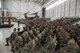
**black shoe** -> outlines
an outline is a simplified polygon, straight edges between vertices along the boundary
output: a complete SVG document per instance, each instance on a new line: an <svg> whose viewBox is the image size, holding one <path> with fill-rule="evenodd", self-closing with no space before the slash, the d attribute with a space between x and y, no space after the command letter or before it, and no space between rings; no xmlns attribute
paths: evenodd
<svg viewBox="0 0 80 53"><path fill-rule="evenodd" d="M11 52L15 53L15 50L11 50Z"/></svg>
<svg viewBox="0 0 80 53"><path fill-rule="evenodd" d="M15 52L15 50L11 49L11 52Z"/></svg>
<svg viewBox="0 0 80 53"><path fill-rule="evenodd" d="M9 46L9 44L5 44L5 46Z"/></svg>

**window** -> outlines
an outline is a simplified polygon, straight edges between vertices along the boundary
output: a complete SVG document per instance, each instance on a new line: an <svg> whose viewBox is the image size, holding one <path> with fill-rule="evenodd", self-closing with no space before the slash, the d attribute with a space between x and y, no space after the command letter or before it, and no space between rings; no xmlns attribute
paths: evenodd
<svg viewBox="0 0 80 53"><path fill-rule="evenodd" d="M46 8L46 10L50 10L49 9L54 7L60 4L65 2L66 1L68 0L59 0L57 1Z"/></svg>
<svg viewBox="0 0 80 53"><path fill-rule="evenodd" d="M0 2L0 9L1 7L1 0Z"/></svg>

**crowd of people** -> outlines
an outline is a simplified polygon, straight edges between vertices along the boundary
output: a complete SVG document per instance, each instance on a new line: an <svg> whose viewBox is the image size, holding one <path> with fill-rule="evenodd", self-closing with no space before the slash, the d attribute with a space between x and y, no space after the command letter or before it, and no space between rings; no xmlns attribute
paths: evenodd
<svg viewBox="0 0 80 53"><path fill-rule="evenodd" d="M11 35L9 36L11 37L6 38L6 43L8 43L4 46L9 46L9 41L11 45L12 50L11 48L11 51L15 53L15 52L20 53L80 53L80 32L79 34L80 30L80 25L78 24L74 24L76 25L72 24L80 20L78 19L80 18L71 18L73 19L69 18L60 18L62 19L58 19L54 21L47 21L43 19L39 19L31 21L26 24L26 27L23 27L23 28L22 32L19 27L16 32L16 28L15 27Z"/></svg>

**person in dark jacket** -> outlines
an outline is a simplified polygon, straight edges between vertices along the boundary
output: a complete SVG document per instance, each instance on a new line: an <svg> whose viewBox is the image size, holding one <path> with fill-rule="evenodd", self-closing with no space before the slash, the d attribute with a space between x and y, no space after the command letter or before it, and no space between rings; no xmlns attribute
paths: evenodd
<svg viewBox="0 0 80 53"><path fill-rule="evenodd" d="M20 25L20 21L18 21L18 28Z"/></svg>

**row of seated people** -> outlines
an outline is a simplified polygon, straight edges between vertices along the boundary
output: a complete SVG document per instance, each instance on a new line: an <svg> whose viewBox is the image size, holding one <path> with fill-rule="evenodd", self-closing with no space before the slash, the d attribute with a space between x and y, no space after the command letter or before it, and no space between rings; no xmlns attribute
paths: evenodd
<svg viewBox="0 0 80 53"><path fill-rule="evenodd" d="M22 31L20 31L20 27L16 33L16 29L14 29L14 31L9 38L6 38L6 42L7 42L6 46L10 45L8 44L9 40L12 46L12 51L15 52L16 51L18 53L80 53L79 48L80 50L80 40L79 42L80 38L80 32L79 34L80 30L80 25L76 24L78 25L71 25L73 24L68 25L58 26L59 25L55 26L50 24L50 25L45 27L41 26L34 26L36 25L32 26L29 26L25 28L25 26Z"/></svg>
<svg viewBox="0 0 80 53"><path fill-rule="evenodd" d="M16 28L15 27L10 37L6 38L6 41L7 43L6 46L9 46L9 43L8 42L10 41L11 44L12 46L12 50L10 50L14 52L14 49L18 50L18 52L22 52L22 53L28 52L29 53L32 52L34 49L34 47L36 52L40 52L36 50L39 48L39 46L42 47L43 45L42 45L44 43L44 40L41 38L45 34L45 31L46 29L42 29L42 31L41 30L39 31L39 29L38 28L36 28L35 29L33 28L31 30L27 31L25 28L23 31L20 31L20 27L16 33ZM21 48L25 50L22 52L22 50L20 50ZM52 39L50 35L50 38ZM43 40L41 41L41 39ZM35 31L33 32L33 31ZM40 42L42 42L40 43ZM35 47L35 46L37 46ZM39 44L38 44L39 43ZM42 43L42 44L41 43ZM41 46L40 45L41 45ZM54 47L53 48L54 48Z"/></svg>
<svg viewBox="0 0 80 53"><path fill-rule="evenodd" d="M79 47L75 39L73 39L75 38L71 36L72 34L68 31L66 30L62 27L58 27L60 26L53 28L54 29L45 28L41 30L41 27L40 29L38 28L32 28L32 29L28 31L25 29L22 31L21 32L19 28L19 30L16 34L16 29L14 29L14 31L10 37L6 39L7 43L6 45L10 45L8 43L9 40L11 43L12 47L12 51L16 50L18 53L21 53L19 52L24 53L53 53L57 52L58 53L58 52L63 53L67 52L67 53L71 52L69 53L75 53L79 52ZM78 38L80 39L79 36ZM16 37L13 37L14 36Z"/></svg>

